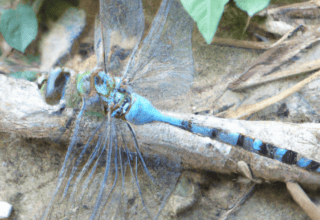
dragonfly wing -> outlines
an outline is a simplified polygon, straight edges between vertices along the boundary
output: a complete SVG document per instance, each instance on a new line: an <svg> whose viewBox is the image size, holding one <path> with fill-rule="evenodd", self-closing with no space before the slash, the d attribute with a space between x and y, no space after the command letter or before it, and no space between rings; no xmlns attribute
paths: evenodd
<svg viewBox="0 0 320 220"><path fill-rule="evenodd" d="M188 91L193 81L194 67L193 63L191 39L193 24L193 20L184 9L179 0L164 0L161 5L159 10L153 22L148 34L141 44L140 48L133 60L126 76L129 86L130 84L135 92L153 101L166 99L182 95Z"/></svg>
<svg viewBox="0 0 320 220"><path fill-rule="evenodd" d="M107 71L114 76L119 76L124 70L130 58L138 44L139 44L144 31L144 15L141 0L100 0L100 19L96 19L95 32L95 50L98 62L98 67L103 67L103 63L106 63ZM105 55L103 57L103 51Z"/></svg>
<svg viewBox="0 0 320 220"><path fill-rule="evenodd" d="M95 19L95 25L94 42L94 50L96 55L97 63L97 67L102 69L104 64L103 48L102 41L101 27L100 18L98 14Z"/></svg>
<svg viewBox="0 0 320 220"><path fill-rule="evenodd" d="M170 213L166 210L161 212L169 196L172 192L177 182L181 172L180 162L177 160L176 162L168 161L156 155L142 155L137 145L137 140L133 138L134 133L130 131L123 121L112 118L109 115L92 133L86 144L82 146L75 146L71 145L68 156L61 172L57 188L46 215L50 213L51 219L60 219L64 218L73 219L152 219L160 215L165 219L169 218ZM73 140L78 136L76 132ZM79 128L84 125L80 122ZM132 146L135 142L137 146Z"/></svg>

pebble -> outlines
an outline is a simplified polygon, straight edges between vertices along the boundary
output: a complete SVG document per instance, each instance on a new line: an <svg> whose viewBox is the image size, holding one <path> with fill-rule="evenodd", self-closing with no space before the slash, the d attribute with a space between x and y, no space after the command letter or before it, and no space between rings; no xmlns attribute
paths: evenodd
<svg viewBox="0 0 320 220"><path fill-rule="evenodd" d="M9 218L13 208L12 209L12 205L4 201L0 201L0 219L4 219Z"/></svg>

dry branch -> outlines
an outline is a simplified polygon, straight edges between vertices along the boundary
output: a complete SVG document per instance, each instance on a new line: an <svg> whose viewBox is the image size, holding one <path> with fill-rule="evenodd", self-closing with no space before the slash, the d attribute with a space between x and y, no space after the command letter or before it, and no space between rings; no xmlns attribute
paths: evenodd
<svg viewBox="0 0 320 220"><path fill-rule="evenodd" d="M224 173L238 172L237 163L243 161L250 165L254 178L260 178L269 181L293 181L316 188L320 186L320 174L308 172L297 167L284 164L275 160L263 157L223 143L218 142L207 137L202 137L169 125L161 123L153 123L134 127L140 144L141 152L161 154L169 158L179 157L186 168L204 169ZM72 109L66 109L60 114L54 113L59 110L58 106L49 106L43 101L36 84L23 80L17 80L0 75L0 132L11 132L20 134L27 137L40 138L45 138L55 141L60 137L60 141L68 141L72 133L72 127L65 129L72 116ZM303 154L312 159L320 161L319 137L320 124L288 124L276 122L255 122L225 119L218 118L211 116L202 116L189 114L165 113L175 117L179 117L207 127L215 127L255 137L280 147L290 149ZM79 136L81 141L85 141L86 134L99 124L91 121L82 126Z"/></svg>

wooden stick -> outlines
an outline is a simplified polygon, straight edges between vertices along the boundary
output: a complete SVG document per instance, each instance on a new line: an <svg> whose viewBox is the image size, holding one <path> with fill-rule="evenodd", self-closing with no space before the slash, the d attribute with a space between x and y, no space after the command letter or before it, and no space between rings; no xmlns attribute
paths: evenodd
<svg viewBox="0 0 320 220"><path fill-rule="evenodd" d="M317 72L305 79L288 89L284 91L277 95L267 99L255 104L248 106L242 106L234 111L224 112L220 114L216 115L218 116L228 118L243 119L251 115L252 114L261 110L286 98L294 93L299 91L300 90L307 84L316 79L320 76L320 71L317 71Z"/></svg>
<svg viewBox="0 0 320 220"><path fill-rule="evenodd" d="M288 190L293 198L299 205L307 214L312 220L320 220L320 211L311 200L310 200L308 196L300 186L299 184L292 182L287 182L286 185Z"/></svg>
<svg viewBox="0 0 320 220"><path fill-rule="evenodd" d="M185 168L210 170L221 173L239 173L238 162L243 161L249 165L255 178L271 181L287 181L289 175L289 180L315 188L320 188L320 174L313 172L309 172L300 168L282 163L276 160L254 154L236 147L216 141L207 137L203 137L170 125L162 123L150 123L145 125L134 126L142 153L159 154L169 159L179 158ZM17 80L0 74L0 132L16 133L30 138L44 138L56 142L68 142L73 133L73 126L72 119L78 114L68 107L60 112L58 106L50 106L44 102L36 85L25 80ZM320 124L287 124L279 122L257 122L223 119L210 116L164 112L164 114L190 121L202 126L216 128L251 136L284 148L289 145L291 150L302 153L311 159L320 160L320 156L313 153L317 151L315 142L316 136L320 134ZM94 129L102 122L96 117L85 116L82 120L78 136L79 142L85 143ZM298 130L300 135L295 135Z"/></svg>

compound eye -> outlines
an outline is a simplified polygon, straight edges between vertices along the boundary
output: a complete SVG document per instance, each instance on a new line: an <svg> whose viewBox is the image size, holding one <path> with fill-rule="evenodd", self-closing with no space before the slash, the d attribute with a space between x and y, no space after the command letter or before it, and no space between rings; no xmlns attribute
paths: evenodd
<svg viewBox="0 0 320 220"><path fill-rule="evenodd" d="M94 82L96 83L94 84L100 86L103 85L104 81L103 80L100 76L95 76Z"/></svg>
<svg viewBox="0 0 320 220"><path fill-rule="evenodd" d="M108 76L105 72L100 72L95 76L94 81L94 85L96 89L96 90L100 95L104 95L104 96L108 94L110 89L111 89L112 85L112 78ZM110 88L107 87L109 86Z"/></svg>
<svg viewBox="0 0 320 220"><path fill-rule="evenodd" d="M91 72L89 71L78 75L77 78L77 88L78 92L82 95L87 94L89 94L90 90L90 82Z"/></svg>

